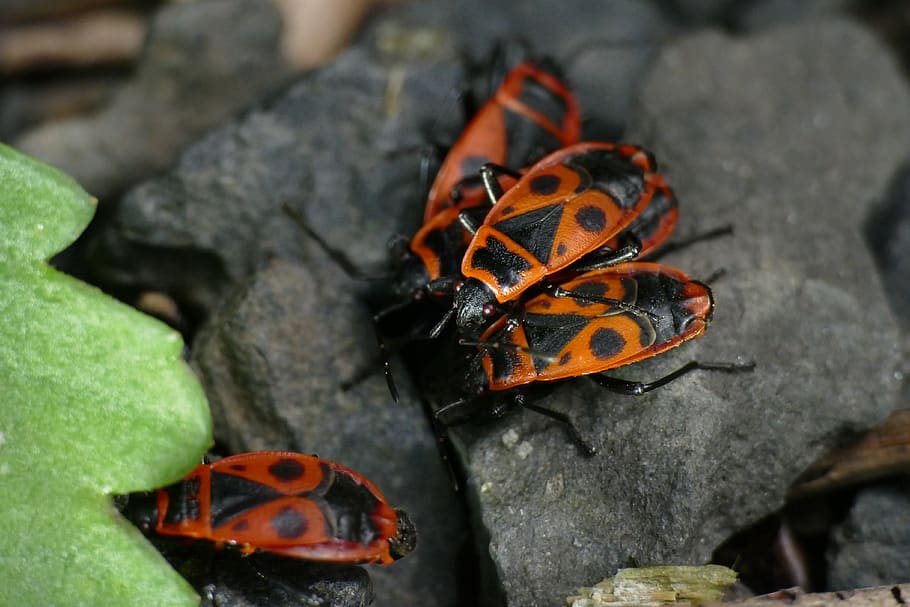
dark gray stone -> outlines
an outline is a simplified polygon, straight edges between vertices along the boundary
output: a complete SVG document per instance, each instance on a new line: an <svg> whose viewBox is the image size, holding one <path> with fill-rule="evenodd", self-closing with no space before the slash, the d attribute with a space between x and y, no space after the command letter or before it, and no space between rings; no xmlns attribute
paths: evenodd
<svg viewBox="0 0 910 607"><path fill-rule="evenodd" d="M295 71L281 58L279 45L282 21L273 3L247 0L202 0L197 2L168 4L155 15L134 79L119 91L106 108L93 116L46 124L23 134L14 143L16 147L68 173L92 194L106 200L139 181L171 166L181 149L220 121L287 84Z"/></svg>
<svg viewBox="0 0 910 607"><path fill-rule="evenodd" d="M427 130L446 123L435 120L460 73L455 63L420 63L406 67L380 63L357 49L347 52L333 64L304 78L266 108L259 109L214 132L187 150L174 171L133 188L117 211L116 227L96 249L103 277L117 283L156 285L208 311L227 289L231 288L272 257L291 257L319 250L282 210L285 203L302 212L317 231L369 271L386 265L390 235L415 232L420 213L419 159Z"/></svg>
<svg viewBox="0 0 910 607"><path fill-rule="evenodd" d="M842 590L907 582L910 575L910 477L902 477L891 482L866 488L859 492L847 518L834 529L827 553L828 567L828 586L830 590Z"/></svg>
<svg viewBox="0 0 910 607"><path fill-rule="evenodd" d="M445 3L413 3L387 13L370 23L360 43L326 68L305 77L277 100L208 135L185 152L174 170L132 189L116 212L115 226L95 248L94 260L101 280L127 286L152 286L175 294L180 300L204 311L212 308L226 288L237 283L272 256L298 256L304 240L280 208L287 202L304 211L315 228L368 269L386 263L388 236L414 233L420 213L421 187L417 178L421 147L430 142L453 141L464 121L456 98L466 79L455 49L464 41L473 54L487 57L495 41L520 34L534 41L537 50L559 56L587 48L568 63L568 75L579 93L589 139L622 131L646 67L669 28L657 12L645 3L623 1L594 12L580 0L575 14L586 14L585 27L563 37L544 34L551 8L541 14L505 2L454 11ZM495 34L484 29L497 14L513 17L508 28ZM445 17L450 17L458 40L435 36ZM437 42L428 48L418 42L428 38Z"/></svg>
<svg viewBox="0 0 910 607"><path fill-rule="evenodd" d="M894 177L891 187L869 217L866 226L866 234L869 245L876 257L892 310L906 332L910 327L910 166L904 166Z"/></svg>
<svg viewBox="0 0 910 607"><path fill-rule="evenodd" d="M303 605L310 607L366 607L372 603L374 596L372 583L365 569L359 566L310 563L263 553L245 555L227 550L216 552L202 549L179 563L179 569L203 599L202 605L208 607L296 607Z"/></svg>
<svg viewBox="0 0 910 607"><path fill-rule="evenodd" d="M725 17L741 8L745 3L735 0L657 0L657 4L661 6L669 13L686 24L703 26L720 23Z"/></svg>
<svg viewBox="0 0 910 607"><path fill-rule="evenodd" d="M558 4L543 0L516 2L505 0L469 0L462 2L413 2L388 12L369 27L364 36L368 39L390 31L408 32L423 29L437 31L462 51L476 60L485 62L495 44L524 40L536 54L553 56L564 68L586 118L585 129L587 137L593 139L616 136L622 132L634 110L635 99L647 70L653 61L659 48L674 31L671 21L654 3L635 0L567 0Z"/></svg>
<svg viewBox="0 0 910 607"><path fill-rule="evenodd" d="M762 29L803 20L813 20L845 13L853 2L849 0L805 0L798 2L793 2L789 0L760 0L747 5L730 20L735 28L749 31Z"/></svg>
<svg viewBox="0 0 910 607"><path fill-rule="evenodd" d="M906 152L910 135L910 100L903 79L885 51L863 30L847 21L823 21L779 29L743 41L708 32L667 47L646 81L630 139L652 148L681 201L680 234L687 235L732 222L737 234L692 246L662 260L701 278L726 269L713 286L717 307L713 325L703 339L621 373L628 378L653 379L689 360L756 360L753 374L696 373L640 398L615 396L583 381L565 385L543 403L569 413L600 453L589 460L579 457L561 426L527 411L487 427L456 432L472 476L469 487L509 604L523 607L558 604L564 596L622 566L668 563L703 564L725 538L782 507L788 485L814 460L845 437L881 421L892 407L897 388L898 332L861 233L863 220Z"/></svg>
<svg viewBox="0 0 910 607"><path fill-rule="evenodd" d="M649 380L690 360L757 360L753 375L695 374L639 399L615 396L585 382L566 383L545 403L570 413L600 453L590 460L579 456L561 426L527 411L486 426L458 429L456 442L470 473L467 494L477 526L475 562L496 561L485 580L497 578L509 605L556 605L579 586L595 582L622 565L704 562L724 538L782 506L787 485L813 460L839 440L884 418L897 388L895 326L861 236L863 219L906 150L910 127L908 93L885 52L856 26L836 21L783 29L741 42L711 32L673 44L645 78L646 55L617 91L603 72L622 57L582 58L590 70L572 79L591 89L582 101L592 137L627 121L610 104L642 85L631 139L653 148L682 204L681 235L733 221L737 236L696 245L665 260L701 278L726 269L714 286L718 310L707 337L623 374ZM351 280L281 211L285 202L304 212L315 229L368 270L385 264L388 234L413 234L421 212L418 149L438 132L453 135L461 122L451 97L464 78L449 43L415 57L377 49L382 21L376 21L364 41L331 65L303 79L276 100L209 135L187 151L174 171L132 190L116 217L117 230L96 248L100 256L117 262L108 276L121 283L164 288L207 311L219 308L193 346L193 357L213 404L217 435L233 449L286 448L315 452L360 470L416 519L421 542L415 554L388 568L372 567L378 604L450 603L455 595L454 552L460 545L460 517L413 388L401 373L402 404L393 406L379 374L344 392L338 385L372 363L376 351L362 284ZM420 23L419 15L451 16L459 37L477 33L473 48L487 48L496 25L515 17L500 33L544 31L548 18L512 15L497 5L471 15L434 3L415 3L384 15L385 23ZM577 13L580 32L622 26L591 10ZM660 18L642 17L636 37L666 31ZM441 342L426 349L428 359L444 357L455 349Z"/></svg>
<svg viewBox="0 0 910 607"><path fill-rule="evenodd" d="M375 348L369 312L345 279L338 280L286 261L276 260L259 272L220 307L194 345L192 362L203 382L212 407L216 437L234 452L263 449L286 449L315 454L353 468L375 482L393 507L405 508L418 528L418 549L393 565L369 567L376 591L376 605L445 604L455 593L456 553L461 547L465 530L461 503L456 500L425 416L404 376L398 379L405 401L393 403L381 373L373 374L346 391L339 384L375 364ZM322 259L319 264L330 267L331 261Z"/></svg>

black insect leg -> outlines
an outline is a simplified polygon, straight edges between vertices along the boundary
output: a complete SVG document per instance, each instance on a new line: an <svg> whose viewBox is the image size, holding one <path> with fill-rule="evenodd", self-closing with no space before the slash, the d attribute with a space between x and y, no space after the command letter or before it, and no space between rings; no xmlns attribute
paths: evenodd
<svg viewBox="0 0 910 607"><path fill-rule="evenodd" d="M459 221L464 229L473 236L477 231L488 213L490 208L487 204L481 206L468 208L461 211L458 217Z"/></svg>
<svg viewBox="0 0 910 607"><path fill-rule="evenodd" d="M733 235L734 229L732 224L726 224L707 231L689 236L683 239L668 243L659 249L656 255L649 255L648 259L656 259L666 254L678 251L697 243L725 236Z"/></svg>
<svg viewBox="0 0 910 607"><path fill-rule="evenodd" d="M600 374L587 375L590 379L604 388L617 393L629 395L640 395L661 387L695 370L704 370L728 372L746 372L754 370L755 362L741 363L730 363L726 362L710 363L703 363L696 361L691 361L678 369L652 382L639 382L610 377Z"/></svg>
<svg viewBox="0 0 910 607"><path fill-rule="evenodd" d="M624 238L626 244L615 250L605 247L587 255L571 266L571 269L576 272L582 272L609 267L634 260L640 253L642 246L641 241L635 236L630 234Z"/></svg>
<svg viewBox="0 0 910 607"><path fill-rule="evenodd" d="M498 175L505 174L519 180L523 176L519 171L494 163L486 163L480 169L480 175L482 179L491 204L495 205L498 200L502 197L503 193L502 186L498 179Z"/></svg>
<svg viewBox="0 0 910 607"><path fill-rule="evenodd" d="M595 455L597 451L596 447L584 439L576 426L572 420L567 414L533 403L523 394L519 393L513 398L517 405L548 417L564 425L568 431L572 440L584 455L589 457Z"/></svg>

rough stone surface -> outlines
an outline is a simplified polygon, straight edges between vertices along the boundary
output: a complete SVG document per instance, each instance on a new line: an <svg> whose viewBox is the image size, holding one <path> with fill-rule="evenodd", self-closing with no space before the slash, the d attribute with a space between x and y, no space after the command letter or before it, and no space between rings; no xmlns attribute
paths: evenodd
<svg viewBox="0 0 910 607"><path fill-rule="evenodd" d="M294 72L281 60L279 44L282 22L272 3L246 0L201 0L196 2L170 4L159 11L152 22L149 36L134 79L120 90L107 107L93 116L46 124L24 134L14 142L16 147L57 167L71 175L92 194L106 200L142 179L167 168L173 163L180 149L222 120L287 83Z"/></svg>
<svg viewBox="0 0 910 607"><path fill-rule="evenodd" d="M191 548L188 554L185 541L179 547L173 538L166 538L171 541L159 541L158 545L203 598L203 604L221 607L293 607L303 605L310 607L368 607L374 598L373 586L367 571L361 566L311 563L264 553L243 555L236 551L224 550L213 553L209 547ZM167 549L177 550L168 554Z"/></svg>
<svg viewBox="0 0 910 607"><path fill-rule="evenodd" d="M376 591L376 605L446 604L455 594L456 553L465 540L463 508L454 495L425 416L403 376L400 381L406 401L393 403L381 373L373 374L346 391L339 384L375 363L375 349L369 312L345 281L332 280L328 273L277 259L259 272L217 311L195 343L192 361L203 382L212 407L216 437L234 452L262 449L286 449L313 454L350 466L374 482L393 506L407 510L418 529L418 551L388 567L370 567ZM317 263L324 268L332 263L325 258Z"/></svg>
<svg viewBox="0 0 910 607"><path fill-rule="evenodd" d="M877 205L866 224L866 236L880 269L892 310L906 332L910 327L910 166L904 166L895 176L888 192Z"/></svg>
<svg viewBox="0 0 910 607"><path fill-rule="evenodd" d="M832 590L841 590L906 582L910 577L908 566L910 562L910 477L905 476L888 483L869 487L860 491L846 520L834 529L827 554L829 568L828 575L828 587Z"/></svg>
<svg viewBox="0 0 910 607"><path fill-rule="evenodd" d="M382 15L365 34L366 39L393 29L442 31L462 52L478 61L488 61L494 45L522 40L536 53L556 58L563 66L586 116L585 131L589 138L614 137L621 133L634 109L635 98L644 74L654 59L657 51L675 29L671 21L655 3L635 0L567 0L558 4L542 0L511 2L507 0L467 0L460 2L413 2Z"/></svg>
<svg viewBox="0 0 910 607"><path fill-rule="evenodd" d="M455 432L469 475L466 496L475 525L476 548L468 564L496 563L482 573L486 604L551 605L622 566L704 562L726 537L781 507L788 484L818 455L886 416L896 389L896 327L860 232L871 202L881 195L910 141L909 94L887 54L860 28L838 20L773 30L741 41L710 32L683 39L666 48L652 70L647 48L621 84L600 75L622 59L622 48L578 60L589 72L568 72L582 86L588 138L624 129L630 111L638 112L628 139L652 148L681 200L683 236L732 221L737 235L691 246L665 260L699 278L726 269L713 286L717 301L715 321L705 338L622 373L631 378L653 379L689 360L757 360L757 370L750 375L695 374L639 399L614 396L587 382L565 383L544 403L570 413L600 454L590 459L580 457L558 423L526 411L488 425L469 425ZM420 215L419 147L454 135L462 121L451 100L464 78L450 42L414 55L392 51L378 42L399 36L402 49L443 23L484 53L494 35L521 33L557 55L569 48L545 33L548 14L508 13L497 2L477 11L430 2L406 5L371 23L364 40L328 67L309 75L273 101L206 136L186 152L174 170L131 191L115 216L116 228L95 251L113 265L107 278L126 284L162 288L214 315L193 345L193 358L214 404L217 435L232 449L289 448L314 452L358 469L377 483L392 503L411 511L421 535L418 552L389 568L372 567L378 604L480 602L472 595L455 597L454 553L462 544L461 519L420 406L405 373L398 373L403 403L393 406L379 374L346 391L339 384L373 363L376 355L367 301L373 290L349 278L282 212L283 203L302 211L317 231L367 270L386 263L388 235L413 233ZM653 5L618 2L601 11L583 11L577 39L604 27L623 29L614 10L628 10L636 35L648 40L672 29L660 17L644 17ZM427 360L456 355L452 345L440 342L422 350ZM613 101L638 90L638 102L614 113ZM460 375L447 368L447 378L459 388Z"/></svg>
<svg viewBox="0 0 910 607"><path fill-rule="evenodd" d="M791 2L787 0L762 0L750 4L735 14L731 20L736 28L747 30L757 30L801 20L810 20L845 12L851 6L851 0L806 0L799 2Z"/></svg>
<svg viewBox="0 0 910 607"><path fill-rule="evenodd" d="M681 235L732 222L736 236L698 244L663 260L702 278L723 267L727 274L713 285L718 309L707 337L623 373L629 377L651 379L690 360L756 360L753 375L696 374L639 399L609 395L586 383L564 385L545 403L570 413L601 453L590 459L579 458L560 426L527 411L488 427L459 432L472 477L470 486L509 605L554 605L574 587L602 578L605 571L634 564L703 563L726 537L779 508L791 481L826 449L886 417L899 384L892 372L899 358L895 324L860 231L864 217L907 151L910 122L907 88L885 51L864 31L846 21L823 21L775 30L740 41L712 32L686 38L666 49L644 85L639 115L629 137L652 148L681 200Z"/></svg>
<svg viewBox="0 0 910 607"><path fill-rule="evenodd" d="M107 279L118 283L156 285L208 310L230 286L237 284L274 256L301 256L302 250L319 251L282 209L286 203L306 215L313 228L368 271L388 262L388 240L394 233L413 233L420 214L419 172L421 148L427 141L425 130L446 125L435 120L460 72L453 62L395 68L353 49L327 67L304 78L273 103L221 128L188 149L173 172L141 184L129 193L118 210L117 226L97 248Z"/></svg>

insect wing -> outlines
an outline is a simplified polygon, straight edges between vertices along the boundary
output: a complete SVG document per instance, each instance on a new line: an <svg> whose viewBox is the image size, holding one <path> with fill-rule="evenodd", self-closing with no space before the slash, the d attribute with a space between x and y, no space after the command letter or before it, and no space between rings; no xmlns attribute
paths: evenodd
<svg viewBox="0 0 910 607"><path fill-rule="evenodd" d="M652 357L701 335L707 326L714 304L708 287L667 266L642 261L589 272L560 286L565 290L585 297L556 297L548 291L527 301L520 312L514 313L520 320L516 322L504 316L487 330L481 340L489 343L501 342L522 347L489 349L482 361L492 390L508 389L535 381L554 381L613 369ZM586 297L621 301L626 306L589 300ZM637 306L638 310L630 310L629 306Z"/></svg>
<svg viewBox="0 0 910 607"><path fill-rule="evenodd" d="M455 203L450 197L450 193L461 181L475 180L480 167L487 163L507 164L516 167L530 165L548 152L578 141L581 124L580 111L574 96L558 74L558 70L549 62L526 61L518 65L508 74L492 97L478 110L445 158L430 189L424 217L425 222ZM474 184L464 185L464 196L473 196L484 192L477 180Z"/></svg>
<svg viewBox="0 0 910 607"><path fill-rule="evenodd" d="M547 157L531 168L494 206L469 246L462 264L462 273L469 278L475 278L491 286L500 302L511 300L547 275L555 273L602 246L630 224L646 208L654 194L656 185L655 174L646 171L654 164L649 155L637 148L603 143L584 143L568 147Z"/></svg>

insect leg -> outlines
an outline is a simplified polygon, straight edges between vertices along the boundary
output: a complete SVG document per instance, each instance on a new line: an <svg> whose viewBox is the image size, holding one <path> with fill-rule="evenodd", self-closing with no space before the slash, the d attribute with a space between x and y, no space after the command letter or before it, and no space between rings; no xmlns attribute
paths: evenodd
<svg viewBox="0 0 910 607"><path fill-rule="evenodd" d="M652 382L639 382L610 377L600 374L594 374L587 376L602 387L611 391L628 395L640 395L661 387L690 372L697 370L705 370L729 372L745 372L754 370L755 362L741 363L718 362L714 363L703 363L696 361L691 361L678 369Z"/></svg>
<svg viewBox="0 0 910 607"><path fill-rule="evenodd" d="M582 272L614 266L626 262L631 261L637 257L641 251L642 244L639 238L634 235L630 234L623 238L628 243L620 248L613 250L605 247L587 255L577 262L572 267L573 271Z"/></svg>
<svg viewBox="0 0 910 607"><path fill-rule="evenodd" d="M523 176L519 171L494 163L486 163L480 169L480 173L491 204L495 204L503 194L503 189L497 177L498 174L505 174L519 180Z"/></svg>
<svg viewBox="0 0 910 607"><path fill-rule="evenodd" d="M520 393L515 396L514 400L517 405L548 417L564 425L568 431L573 441L585 456L592 456L596 454L596 447L584 439L576 426L572 420L567 414L534 403Z"/></svg>

